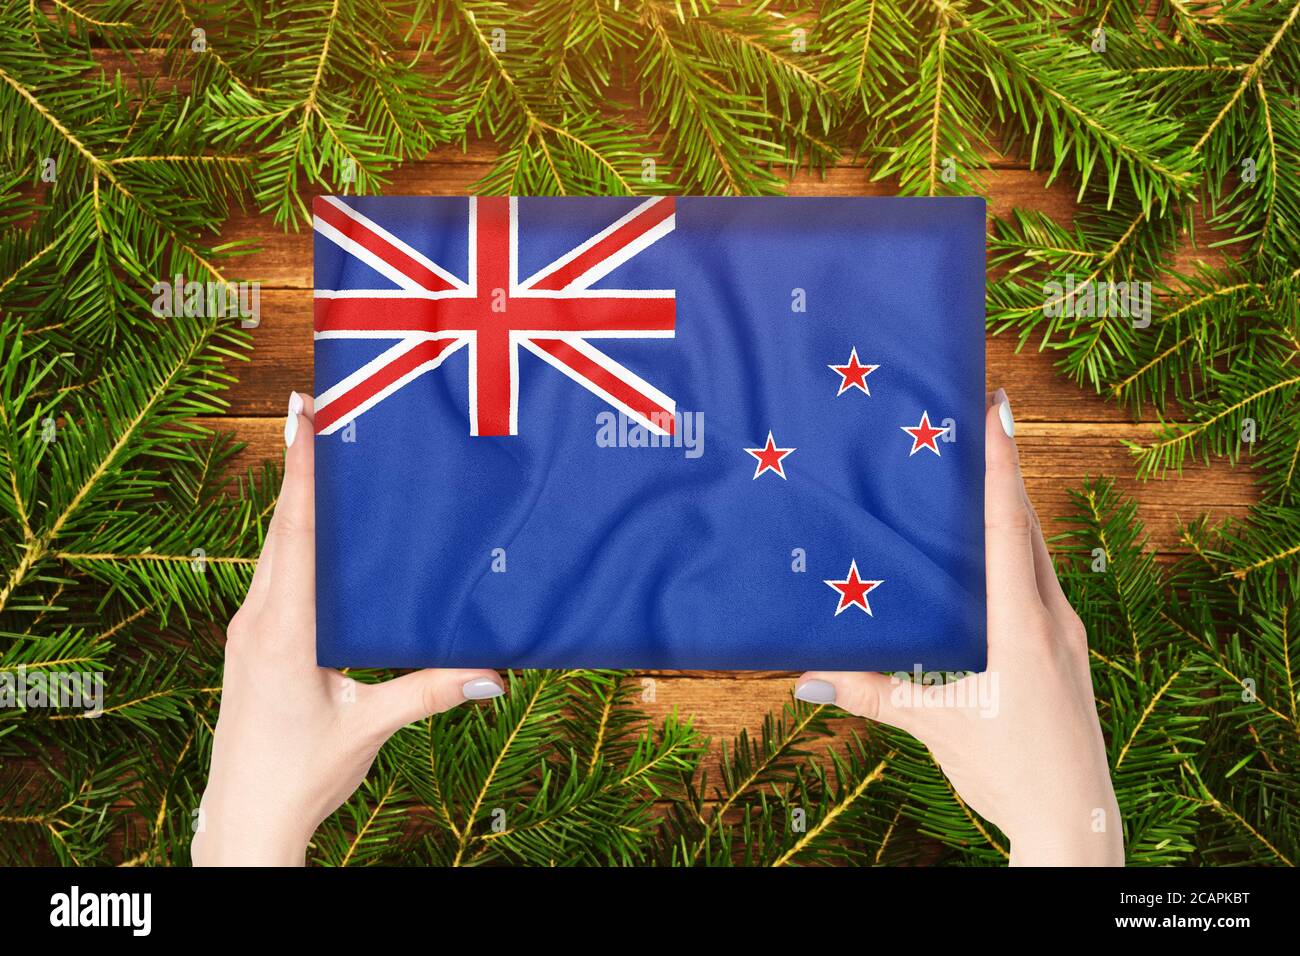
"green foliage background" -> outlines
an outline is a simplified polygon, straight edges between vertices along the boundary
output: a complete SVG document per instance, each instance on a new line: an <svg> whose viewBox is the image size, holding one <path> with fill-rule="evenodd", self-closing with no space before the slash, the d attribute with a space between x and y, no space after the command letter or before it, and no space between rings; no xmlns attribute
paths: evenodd
<svg viewBox="0 0 1300 956"><path fill-rule="evenodd" d="M107 671L106 713L0 711L0 861L184 864L220 693L220 630L247 585L273 503L278 473L229 474L234 445L192 421L219 413L250 339L226 320L155 321L147 292L158 277L238 278L241 251L215 238L234 204L250 204L287 228L302 228L311 191L381 190L394 167L481 134L501 147L482 193L779 193L790 170L852 156L909 195L978 191L991 144L1078 188L1073 225L1022 212L993 223L988 325L1056 355L1061 372L1163 429L1133 450L1137 473L1160 478L1190 459L1227 458L1255 474L1262 500L1243 521L1186 526L1187 556L1170 565L1154 559L1131 502L1101 478L1077 491L1075 520L1057 542L1065 583L1090 631L1094 676L1133 864L1294 864L1300 857L1300 611L1300 382L1298 316L1300 169L1298 2L1270 0L980 3L975 0L864 0L816 5L635 0L415 0L2 1L0 31L0 669ZM963 805L918 742L880 727L822 750L833 711L792 703L753 738L710 744L684 719L647 722L628 674L519 672L504 699L411 725L387 745L364 787L318 834L309 854L315 863L653 863L657 864L1000 863L1007 841ZM1150 329L1117 318L1044 316L1043 281L1064 277L1152 280L1160 291ZM1220 264L1179 269L1173 256L1201 214ZM723 755L719 780L697 773L709 746ZM1107 556L1105 574L1088 571L1097 547ZM202 546L208 570L192 571L192 548ZM1255 443L1241 441L1246 418L1258 424Z"/></svg>

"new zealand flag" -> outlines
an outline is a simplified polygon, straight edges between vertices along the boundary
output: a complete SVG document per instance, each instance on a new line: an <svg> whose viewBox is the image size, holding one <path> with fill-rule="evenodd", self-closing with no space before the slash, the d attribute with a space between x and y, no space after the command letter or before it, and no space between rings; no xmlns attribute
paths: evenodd
<svg viewBox="0 0 1300 956"><path fill-rule="evenodd" d="M588 667L694 669L978 670L985 665L983 479L985 206L981 199L771 198L326 198L314 205L318 660L328 666Z"/></svg>

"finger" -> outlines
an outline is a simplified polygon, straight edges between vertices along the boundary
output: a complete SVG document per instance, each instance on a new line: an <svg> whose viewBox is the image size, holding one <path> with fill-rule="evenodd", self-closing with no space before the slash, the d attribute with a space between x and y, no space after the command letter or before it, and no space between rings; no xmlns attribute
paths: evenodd
<svg viewBox="0 0 1300 956"><path fill-rule="evenodd" d="M273 563L275 547L275 539L269 532L269 528L264 542L244 604L246 608L259 606L265 599L271 577L271 567ZM314 400L309 396L299 395L303 405L303 414L310 418L314 418ZM286 417L286 445L288 436L288 417ZM290 404L294 402L293 395L298 393L291 393ZM277 495L277 508L280 496Z"/></svg>
<svg viewBox="0 0 1300 956"><path fill-rule="evenodd" d="M409 673L377 685L365 685L367 719L380 735L386 738L407 724L434 714L443 712L468 700L483 700L499 696L505 692L501 679L494 671L467 669L427 669Z"/></svg>
<svg viewBox="0 0 1300 956"><path fill-rule="evenodd" d="M254 610L258 608L264 603L271 575L271 566L273 562L274 542L270 536L268 527L268 533L264 540L263 546L254 569L254 573L242 607L246 609Z"/></svg>
<svg viewBox="0 0 1300 956"><path fill-rule="evenodd" d="M282 485L268 531L268 540L257 573L265 576L260 585L266 593L292 606L315 607L315 545L313 416L309 397L292 392L285 422L284 434L287 447Z"/></svg>
<svg viewBox="0 0 1300 956"><path fill-rule="evenodd" d="M1032 540L1037 588L1042 602L1055 616L1068 612L1072 614L1073 610L1060 584L1050 552L1046 544L1040 520L1032 503L1026 499L1033 524Z"/></svg>
<svg viewBox="0 0 1300 956"><path fill-rule="evenodd" d="M986 585L990 609L1020 610L1029 607L1042 609L1043 605L1039 595L1033 543L1033 521L1024 490L1016 444L1013 439L1014 423L1005 393L999 389L986 412L985 536L986 564Z"/></svg>
<svg viewBox="0 0 1300 956"><path fill-rule="evenodd" d="M920 738L924 722L924 710L917 706L916 688L910 680L875 672L827 672L813 671L801 675L796 684L795 697L808 703L833 704L852 714L902 729Z"/></svg>
<svg viewBox="0 0 1300 956"><path fill-rule="evenodd" d="M1041 522L1021 480L1021 492L1030 517L1032 527L1030 536L1035 575L1035 582L1041 603L1055 614L1074 612L1061 587L1050 552L1046 544ZM989 393L987 405L995 406L1006 399L1005 392Z"/></svg>

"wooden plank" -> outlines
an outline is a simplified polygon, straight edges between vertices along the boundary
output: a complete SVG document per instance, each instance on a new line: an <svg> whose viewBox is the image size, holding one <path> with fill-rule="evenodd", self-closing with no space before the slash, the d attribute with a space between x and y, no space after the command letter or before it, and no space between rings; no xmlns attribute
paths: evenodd
<svg viewBox="0 0 1300 956"><path fill-rule="evenodd" d="M234 211L221 232L219 242L254 240L261 248L255 253L230 260L221 269L230 276L261 283L264 289L311 289L311 230L286 231L251 207ZM463 157L455 147L445 147L432 153L429 160L405 164L395 171L383 195L461 196L471 194L477 181L489 171L491 164ZM993 169L987 173L990 215L1005 216L1015 207L1040 209L1063 223L1071 220L1075 209L1072 193L1059 183L1045 189L1045 175L1022 168ZM802 170L793 180L788 191L791 196L892 196L897 187L891 182L871 182L865 168L840 165L827 170L824 176ZM311 196L322 194L322 190L312 190Z"/></svg>
<svg viewBox="0 0 1300 956"><path fill-rule="evenodd" d="M1215 518L1243 516L1256 494L1248 466L1230 467L1222 462L1186 467L1181 477L1141 482L1134 479L1130 452L1120 443L1122 439L1139 440L1150 436L1153 426L1106 422L1081 423L1027 422L1018 425L1017 438L1027 490L1049 533L1064 526L1051 518L1073 513L1067 489L1079 487L1086 477L1114 475L1121 490L1139 498L1139 516L1146 524L1156 551L1171 554L1185 551L1178 538L1179 526L1205 512ZM233 431L247 446L236 461L236 467L245 467L283 454L283 419L228 417L201 420L210 427Z"/></svg>
<svg viewBox="0 0 1300 956"><path fill-rule="evenodd" d="M121 50L101 46L94 49L94 60L110 80L120 76L126 88L134 97L146 83L156 95L178 91L187 96L192 88L188 78L177 79L169 68L164 50L158 48ZM651 139L647 112L639 100L638 88L634 85L614 86L604 91L607 114ZM988 141L976 144L975 153L987 167L997 169L1028 168L1028 161L1012 143L1013 136L1001 129L992 129L988 135ZM475 138L470 140L466 153L466 161L492 163L498 152L488 139ZM431 87L444 82L444 73L430 56L426 56L417 64L415 72L424 77ZM848 167L861 166L848 143L839 144L842 152L833 165ZM413 55L423 34L421 29L395 52ZM222 35L209 31L207 38L210 51L219 53L224 44Z"/></svg>
<svg viewBox="0 0 1300 956"><path fill-rule="evenodd" d="M721 778L721 744L726 743L728 753L732 752L733 739L744 728L753 740L759 740L764 716L770 713L779 714L790 700L798 673L778 674L767 672L643 672L634 676L633 680L642 684L642 695L637 704L656 723L675 712L679 718L690 718L695 729L710 737L710 749L701 764L711 797ZM813 754L822 754L831 746L843 749L852 730L864 737L871 733L870 721L837 712L830 725L835 736L816 740L805 748Z"/></svg>

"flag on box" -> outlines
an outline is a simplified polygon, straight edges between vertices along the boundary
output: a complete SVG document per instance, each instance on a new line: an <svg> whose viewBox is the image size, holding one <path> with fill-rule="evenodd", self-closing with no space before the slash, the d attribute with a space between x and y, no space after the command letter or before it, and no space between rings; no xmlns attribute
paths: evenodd
<svg viewBox="0 0 1300 956"><path fill-rule="evenodd" d="M541 198L323 197L314 206L318 660L326 666L585 667L691 669L982 670L985 664L984 506L984 202L975 198Z"/></svg>

